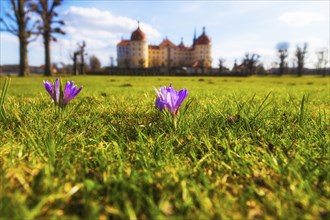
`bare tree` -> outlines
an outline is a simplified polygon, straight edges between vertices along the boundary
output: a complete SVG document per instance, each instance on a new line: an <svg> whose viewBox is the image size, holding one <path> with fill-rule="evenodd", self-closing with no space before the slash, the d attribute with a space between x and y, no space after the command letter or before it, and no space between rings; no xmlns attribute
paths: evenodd
<svg viewBox="0 0 330 220"><path fill-rule="evenodd" d="M265 69L263 65L264 64L259 64L256 66L255 73L257 75L265 75L266 73Z"/></svg>
<svg viewBox="0 0 330 220"><path fill-rule="evenodd" d="M253 54L246 53L245 55L245 59L244 57L243 62L245 66L245 71L248 75L252 75L254 72L259 61L260 55L256 54L253 53Z"/></svg>
<svg viewBox="0 0 330 220"><path fill-rule="evenodd" d="M297 74L298 76L302 76L305 62L305 58L307 51L307 45L308 47L307 43L304 43L303 47L301 47L298 45L297 45L295 54L296 58L297 66Z"/></svg>
<svg viewBox="0 0 330 220"><path fill-rule="evenodd" d="M234 62L233 69L232 67L232 72L236 72L237 70L238 65L237 64L237 59L235 59Z"/></svg>
<svg viewBox="0 0 330 220"><path fill-rule="evenodd" d="M91 70L96 71L94 70L99 70L101 67L101 63L99 59L94 55L92 55L91 57L90 55L89 62L89 66Z"/></svg>
<svg viewBox="0 0 330 220"><path fill-rule="evenodd" d="M279 74L281 77L284 73L285 68L287 65L285 61L285 60L288 56L288 53L289 43L285 42L281 42L277 44L276 47L279 59L280 59L279 68Z"/></svg>
<svg viewBox="0 0 330 220"><path fill-rule="evenodd" d="M72 56L70 53L70 58L72 59L73 63L73 73L74 75L81 74L85 74L86 65L85 62L85 55L87 55L87 53L85 53L85 49L86 45L84 40L82 43L82 44L77 43L78 48L73 54Z"/></svg>
<svg viewBox="0 0 330 220"><path fill-rule="evenodd" d="M79 44L78 42L78 48L80 49L78 49L80 57L80 68L79 72L81 75L85 74L85 55L87 55L87 53L85 53L85 49L86 45L85 41L83 41L82 44Z"/></svg>
<svg viewBox="0 0 330 220"><path fill-rule="evenodd" d="M80 53L80 51L75 51L72 56L70 53L70 58L72 59L73 63L73 74L76 75L77 75L77 59Z"/></svg>
<svg viewBox="0 0 330 220"><path fill-rule="evenodd" d="M38 0L37 3L31 3L30 5L31 9L39 15L42 21L42 23L38 28L40 32L43 36L44 41L45 57L45 65L44 76L48 76L52 75L51 60L50 44L52 40L53 41L56 42L57 40L54 36L54 34L60 34L64 35L66 33L59 26L64 25L64 21L54 19L59 15L55 12L55 8L61 5L62 1L63 0ZM60 25L55 27L54 26L55 24Z"/></svg>
<svg viewBox="0 0 330 220"><path fill-rule="evenodd" d="M19 76L29 76L28 53L27 55L28 49L28 44L36 39L38 35L36 31L35 33L36 26L39 22L38 20L34 21L31 26L30 24L31 18L30 14L31 10L28 4L29 0L10 0L10 5L13 8L6 13L6 21L4 18L0 18L0 21L4 26L3 30L1 27L0 31L8 32L18 37L19 39L19 53L20 57L19 68Z"/></svg>
<svg viewBox="0 0 330 220"><path fill-rule="evenodd" d="M329 62L328 57L328 49L326 48L322 48L322 49L316 52L317 58L318 59L316 65L317 70L318 68L319 73L320 73L324 76L326 75L326 71L327 63Z"/></svg>
<svg viewBox="0 0 330 220"><path fill-rule="evenodd" d="M219 73L221 74L222 73L224 69L224 65L225 59L221 58L219 60Z"/></svg>
<svg viewBox="0 0 330 220"><path fill-rule="evenodd" d="M111 68L114 67L114 57L112 56L110 56L110 66Z"/></svg>

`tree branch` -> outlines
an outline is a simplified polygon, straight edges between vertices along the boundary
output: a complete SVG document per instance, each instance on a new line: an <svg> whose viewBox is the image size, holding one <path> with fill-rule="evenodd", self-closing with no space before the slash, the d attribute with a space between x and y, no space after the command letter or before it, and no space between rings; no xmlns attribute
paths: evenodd
<svg viewBox="0 0 330 220"><path fill-rule="evenodd" d="M61 4L61 0L54 0L49 12L52 13L53 13L54 8L60 5Z"/></svg>
<svg viewBox="0 0 330 220"><path fill-rule="evenodd" d="M17 20L11 15L13 14L7 13L6 12L6 16L13 22L17 23Z"/></svg>
<svg viewBox="0 0 330 220"><path fill-rule="evenodd" d="M16 32L15 29L14 29L7 24L1 17L0 19L0 23L3 23L5 27L5 29L0 29L0 31L9 32L17 36L18 36L17 30Z"/></svg>
<svg viewBox="0 0 330 220"><path fill-rule="evenodd" d="M30 29L30 31L33 31L40 22L40 20L36 20L38 21L35 21ZM35 33L40 33L40 31L36 32L32 32Z"/></svg>
<svg viewBox="0 0 330 220"><path fill-rule="evenodd" d="M57 27L58 28L51 29L52 34L53 33L57 33L60 34L65 35L65 34L64 30L63 32L61 28Z"/></svg>
<svg viewBox="0 0 330 220"><path fill-rule="evenodd" d="M35 12L39 14L43 13L42 12L42 10L40 9L38 4L32 3L28 5L31 7L29 8L28 12Z"/></svg>
<svg viewBox="0 0 330 220"><path fill-rule="evenodd" d="M34 41L36 41L36 40L40 34L40 32L32 32L32 33L34 37L35 38L31 38L33 39L28 40L28 44Z"/></svg>
<svg viewBox="0 0 330 220"><path fill-rule="evenodd" d="M15 1L16 0L11 0L11 2L15 16L17 20L18 22L19 20L19 16L17 8Z"/></svg>
<svg viewBox="0 0 330 220"><path fill-rule="evenodd" d="M60 21L62 20L58 21L52 21L49 23L58 23L62 25L65 25L64 21Z"/></svg>

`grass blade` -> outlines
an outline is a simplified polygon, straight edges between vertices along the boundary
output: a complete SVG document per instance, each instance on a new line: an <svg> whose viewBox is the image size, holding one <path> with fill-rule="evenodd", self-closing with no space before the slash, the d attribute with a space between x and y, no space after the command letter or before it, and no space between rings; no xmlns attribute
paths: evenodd
<svg viewBox="0 0 330 220"><path fill-rule="evenodd" d="M303 120L304 122L306 112L306 108L305 104L308 98L307 96L307 99L305 95L303 95L300 106L299 119L298 117L299 125L302 126Z"/></svg>
<svg viewBox="0 0 330 220"><path fill-rule="evenodd" d="M6 78L1 92L0 103L0 120L2 121L6 120L6 113L4 107L5 97L10 84L10 78Z"/></svg>

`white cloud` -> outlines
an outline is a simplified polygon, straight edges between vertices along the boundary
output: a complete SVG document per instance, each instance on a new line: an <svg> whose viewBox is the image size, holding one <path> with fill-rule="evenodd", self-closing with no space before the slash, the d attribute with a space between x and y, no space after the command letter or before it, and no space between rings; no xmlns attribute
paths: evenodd
<svg viewBox="0 0 330 220"><path fill-rule="evenodd" d="M94 54L99 58L103 65L108 65L110 56L116 57L116 45L122 38L129 39L131 34L137 27L137 21L128 17L114 15L110 12L106 10L101 10L94 8L88 8L72 6L64 12L65 27L63 28L67 35L62 38L64 39L59 39L62 49L62 55L64 50L72 52L77 49L77 43L86 42L86 52L90 55ZM147 37L148 41L158 39L162 35L155 28L148 24L141 22L140 27ZM52 44L55 46L53 51L54 57L58 57L59 50L58 45ZM70 62L67 55L62 61ZM54 62L58 62L55 59Z"/></svg>
<svg viewBox="0 0 330 220"><path fill-rule="evenodd" d="M72 6L64 13L68 19L69 27L72 26L79 29L86 29L91 32L94 30L102 30L111 33L115 34L116 36L129 35L133 30L137 28L137 21L128 17L112 15L109 11L104 11L94 8L88 8L78 7ZM141 28L146 34L148 38L156 38L160 36L160 33L150 25L145 23L140 23Z"/></svg>
<svg viewBox="0 0 330 220"><path fill-rule="evenodd" d="M291 27L301 27L306 26L311 24L316 23L322 22L326 20L324 15L319 13L313 12L293 11L291 12L286 12L281 15L278 19L282 22Z"/></svg>

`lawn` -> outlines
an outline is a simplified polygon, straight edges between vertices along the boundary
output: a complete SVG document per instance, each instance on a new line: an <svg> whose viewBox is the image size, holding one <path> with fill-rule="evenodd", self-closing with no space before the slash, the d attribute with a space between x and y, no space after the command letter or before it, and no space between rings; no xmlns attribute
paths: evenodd
<svg viewBox="0 0 330 220"><path fill-rule="evenodd" d="M208 77L126 77L104 76L77 76L73 77L62 77L63 81L68 79L83 87L81 93L59 115L43 85L42 80L55 78L36 77L22 78L13 77L4 102L7 120L0 122L0 182L0 219L54 219L59 218L84 219L243 219L330 219L329 159L330 109L330 78L313 76L299 77L256 77L240 78ZM156 95L154 88L171 84L178 90L186 88L189 94L180 109L177 129L173 128L171 118L154 107ZM6 80L3 76L0 82L0 89Z"/></svg>

